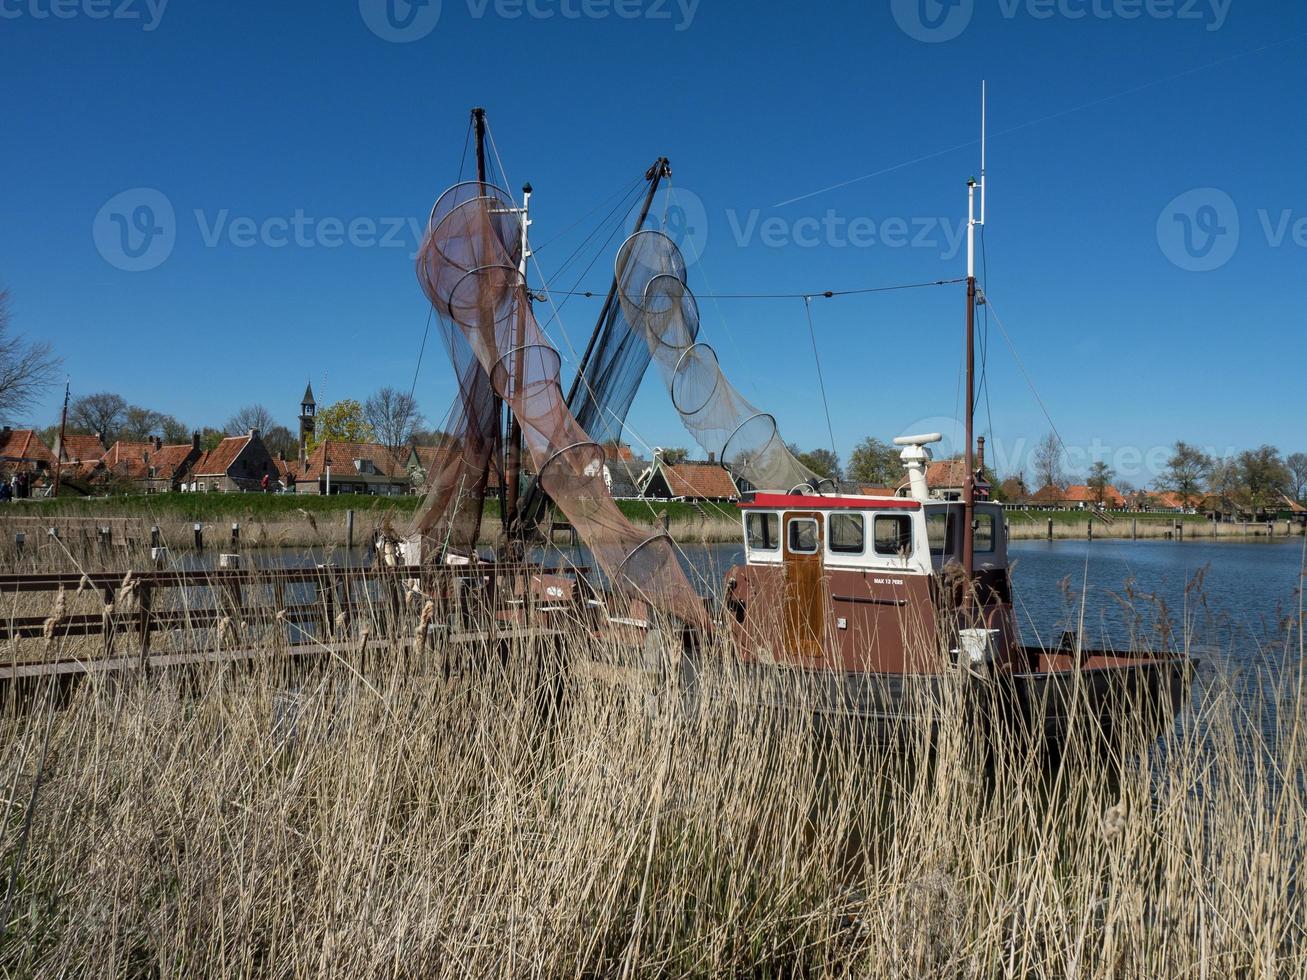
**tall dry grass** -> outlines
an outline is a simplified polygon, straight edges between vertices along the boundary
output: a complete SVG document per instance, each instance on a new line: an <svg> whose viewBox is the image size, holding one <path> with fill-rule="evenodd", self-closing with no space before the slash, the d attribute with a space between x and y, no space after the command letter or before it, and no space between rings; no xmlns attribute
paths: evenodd
<svg viewBox="0 0 1307 980"><path fill-rule="evenodd" d="M0 969L10 976L418 976L1288 977L1307 973L1302 894L1306 731L1300 639L1296 634L1258 665L1206 667L1189 712L1152 747L1115 760L1073 743L1056 769L1015 739L991 747L947 696L895 753L871 749L841 720L759 706L806 698L793 673L743 674L722 644L700 651L694 681L673 643L629 656L577 628L558 645L522 638L505 650L451 642L434 623L428 648L378 644L361 663L326 655L318 667L292 674L277 663L90 679L65 696L51 689L5 711L0 749L6 808L0 856L4 887ZM407 637L425 618L416 605L389 627Z"/></svg>

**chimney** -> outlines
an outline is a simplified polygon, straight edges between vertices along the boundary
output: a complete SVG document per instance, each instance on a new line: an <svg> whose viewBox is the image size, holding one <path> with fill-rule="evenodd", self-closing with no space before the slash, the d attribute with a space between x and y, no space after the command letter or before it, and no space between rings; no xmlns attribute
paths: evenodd
<svg viewBox="0 0 1307 980"><path fill-rule="evenodd" d="M709 451L707 455L707 461L711 464L716 463L716 455L714 451Z"/></svg>
<svg viewBox="0 0 1307 980"><path fill-rule="evenodd" d="M162 440L160 436L156 436L152 439L155 450L158 451L162 448Z"/></svg>
<svg viewBox="0 0 1307 980"><path fill-rule="evenodd" d="M259 437L260 433L259 429L255 428L251 428L248 432L248 437L251 439L255 439Z"/></svg>
<svg viewBox="0 0 1307 980"><path fill-rule="evenodd" d="M985 436L981 436L977 439L976 468L977 473L983 476L985 465L984 458L985 440Z"/></svg>
<svg viewBox="0 0 1307 980"><path fill-rule="evenodd" d="M102 432L98 431L94 433L98 443L102 446L104 445L104 441Z"/></svg>
<svg viewBox="0 0 1307 980"><path fill-rule="evenodd" d="M200 443L201 437L200 432L197 430L192 433L192 451L198 452L200 448Z"/></svg>

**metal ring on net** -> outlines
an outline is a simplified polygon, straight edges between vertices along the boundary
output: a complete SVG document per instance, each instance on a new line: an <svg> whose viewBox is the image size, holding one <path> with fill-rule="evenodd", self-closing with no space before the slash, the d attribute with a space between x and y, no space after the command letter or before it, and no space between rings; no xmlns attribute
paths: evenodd
<svg viewBox="0 0 1307 980"><path fill-rule="evenodd" d="M467 203L482 198L489 200L512 201L512 197L507 191L495 184L483 181L469 180L454 184L441 193L433 204L429 215L428 230L434 229L436 222L435 217L438 209L443 201L463 188L476 188L479 192L474 196L470 197L451 208L449 213Z"/></svg>
<svg viewBox="0 0 1307 980"><path fill-rule="evenodd" d="M544 487L547 469L562 455L578 448L591 447L597 452L599 468L597 475L602 475L602 468L606 456L601 445L592 441L579 441L563 447L551 454L540 467L538 477L540 484Z"/></svg>
<svg viewBox="0 0 1307 980"><path fill-rule="evenodd" d="M654 542L660 539L665 539L675 548L675 543L669 533L660 531L648 537L629 552L617 566L613 578L618 580L623 576L626 565L641 551Z"/></svg>
<svg viewBox="0 0 1307 980"><path fill-rule="evenodd" d="M652 279L662 275L670 275L685 284L685 269L683 257L674 241L663 232L655 229L645 229L630 236L619 249L615 263L615 275L619 283L624 283L626 266L632 261L637 247L635 243L639 240L662 240L668 247L658 253L679 260L675 262L673 272L662 271L656 272ZM625 298L645 312L634 295L623 290ZM645 238L652 235L652 239Z"/></svg>
<svg viewBox="0 0 1307 980"><path fill-rule="evenodd" d="M722 456L723 463L730 458L729 450L731 442L744 427L756 419L765 418L771 422L773 437L778 430L775 418L770 413L758 412L740 422L723 443Z"/></svg>
<svg viewBox="0 0 1307 980"><path fill-rule="evenodd" d="M705 343L696 342L684 350L679 357L673 371L670 394L674 407L683 415L694 415L706 407L711 401L716 392L722 377L714 349L709 345ZM693 407L682 405L678 382L683 377L682 368L687 358L698 348L702 348L711 354L714 367L714 379L712 387L702 398L701 404Z"/></svg>
<svg viewBox="0 0 1307 980"><path fill-rule="evenodd" d="M515 265L520 258L521 241L519 216L513 213L509 204L502 198L482 195L462 201L453 207L436 221L435 212L446 195L442 195L433 207L426 238L434 243L441 240L441 229L464 208L484 203L501 206L497 212L483 206L480 213L493 225L506 218L510 219L513 226L506 229L496 229L495 239L504 251L506 257ZM451 260L450 265L461 267L457 262ZM446 254L446 250L441 249L441 254Z"/></svg>
<svg viewBox="0 0 1307 980"><path fill-rule="evenodd" d="M520 270L516 267L505 264L490 264L473 268L460 277L450 291L448 297L443 299L444 304L452 310L453 306L453 297L469 278L489 271L496 270L506 271L518 280L517 286L522 287L526 283ZM510 310L508 316L514 311ZM496 323L501 322L496 318Z"/></svg>
<svg viewBox="0 0 1307 980"><path fill-rule="evenodd" d="M648 303L640 307L642 318L651 321L657 319L673 323L679 305L679 322L685 324L684 333L692 343L696 335L699 316L696 300L685 282L671 273L659 273L648 280L643 291L643 296L646 301L653 295L664 295L673 300L664 311L653 311ZM666 329L658 330L655 338L660 346L673 350L684 349L685 345L680 338L674 342L668 339ZM654 287L662 280L670 280L678 288L677 292L653 293ZM692 331L689 327L690 322L696 325L696 330ZM687 312L685 305L687 300L691 307Z"/></svg>
<svg viewBox="0 0 1307 980"><path fill-rule="evenodd" d="M547 383L557 384L561 367L561 357L555 348L545 343L527 343L511 348L497 359L490 373L492 387L503 397L507 397L507 380L510 375L506 360L519 352L525 352L529 350L540 350L553 357L554 367L553 372L543 371L533 380L532 384ZM523 379L517 379L518 389L513 393L515 397L519 397L523 387Z"/></svg>

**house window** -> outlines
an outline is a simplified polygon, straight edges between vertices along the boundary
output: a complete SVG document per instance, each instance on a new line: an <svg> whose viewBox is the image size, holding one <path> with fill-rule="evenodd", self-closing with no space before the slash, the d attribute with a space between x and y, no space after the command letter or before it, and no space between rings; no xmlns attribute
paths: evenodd
<svg viewBox="0 0 1307 980"><path fill-rule="evenodd" d="M746 529L747 545L750 550L761 551L776 551L779 547L779 514L773 513L749 512L746 517Z"/></svg>
<svg viewBox="0 0 1307 980"><path fill-rule="evenodd" d="M788 521L788 550L794 554L817 554L820 543L820 538L817 520L811 518L793 518Z"/></svg>
<svg viewBox="0 0 1307 980"><path fill-rule="evenodd" d="M829 521L829 531L828 546L831 553L846 555L859 555L865 552L865 526L863 514L831 514Z"/></svg>
<svg viewBox="0 0 1307 980"><path fill-rule="evenodd" d="M906 515L876 515L874 525L875 554L882 556L908 557L912 552L912 537L911 518Z"/></svg>

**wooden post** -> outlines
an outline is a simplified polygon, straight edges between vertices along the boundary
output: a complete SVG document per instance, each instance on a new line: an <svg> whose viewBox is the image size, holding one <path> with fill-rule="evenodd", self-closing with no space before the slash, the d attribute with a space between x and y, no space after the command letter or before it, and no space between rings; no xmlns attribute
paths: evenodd
<svg viewBox="0 0 1307 980"><path fill-rule="evenodd" d="M354 523L355 517L354 510L348 509L346 512L346 544L347 550L346 559L346 563L349 564L354 542Z"/></svg>
<svg viewBox="0 0 1307 980"><path fill-rule="evenodd" d="M1047 531L1047 540L1051 542L1054 540L1054 519L1050 517L1048 520Z"/></svg>
<svg viewBox="0 0 1307 980"><path fill-rule="evenodd" d="M108 658L112 655L114 643L114 618L112 612L115 599L115 591L113 587L107 586L102 590L103 607L102 616L103 650L104 657Z"/></svg>
<svg viewBox="0 0 1307 980"><path fill-rule="evenodd" d="M1177 521L1175 526L1177 533L1177 538L1179 541L1183 541L1184 537L1183 521Z"/></svg>
<svg viewBox="0 0 1307 980"><path fill-rule="evenodd" d="M111 548L112 540L111 527L105 526L99 527L99 542L102 552L107 554Z"/></svg>
<svg viewBox="0 0 1307 980"><path fill-rule="evenodd" d="M161 546L161 536L159 527L157 525L150 528L150 547L153 549Z"/></svg>
<svg viewBox="0 0 1307 980"><path fill-rule="evenodd" d="M1093 521L1090 517L1087 522L1087 540L1093 541Z"/></svg>
<svg viewBox="0 0 1307 980"><path fill-rule="evenodd" d="M18 557L21 558L24 552L25 540L25 533L21 532L17 532L15 535L15 544Z"/></svg>
<svg viewBox="0 0 1307 980"><path fill-rule="evenodd" d="M140 642L140 656L139 665L141 670L149 671L149 653L152 625L151 621L152 603L152 585L148 582L142 582L137 588L137 595L140 608L139 614L138 631Z"/></svg>
<svg viewBox="0 0 1307 980"><path fill-rule="evenodd" d="M233 551L239 547L240 535L240 524L234 521L231 526L231 532L230 541Z"/></svg>
<svg viewBox="0 0 1307 980"><path fill-rule="evenodd" d="M194 549L198 551L203 549L203 537L202 524L197 522L193 526L193 543Z"/></svg>
<svg viewBox="0 0 1307 980"><path fill-rule="evenodd" d="M1137 518L1132 518L1132 541L1138 541L1138 523Z"/></svg>

